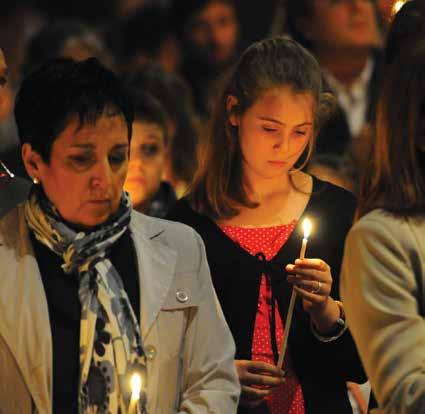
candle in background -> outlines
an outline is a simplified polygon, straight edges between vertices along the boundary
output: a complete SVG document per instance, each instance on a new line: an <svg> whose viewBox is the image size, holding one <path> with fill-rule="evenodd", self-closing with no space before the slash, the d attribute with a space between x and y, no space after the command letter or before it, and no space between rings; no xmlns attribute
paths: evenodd
<svg viewBox="0 0 425 414"><path fill-rule="evenodd" d="M137 373L135 373L131 376L130 383L132 393L129 407L128 414L138 414L139 412L139 408L138 410L142 382L141 376Z"/></svg>
<svg viewBox="0 0 425 414"><path fill-rule="evenodd" d="M280 369L282 366L287 347L287 345L292 319L297 293L293 288L287 315L284 327L284 338L283 338L281 350L277 364ZM310 220L308 218L304 219L302 227L303 227L304 236L302 240L302 243L299 258L303 259L305 256L307 246L308 238L311 232L312 224Z"/></svg>

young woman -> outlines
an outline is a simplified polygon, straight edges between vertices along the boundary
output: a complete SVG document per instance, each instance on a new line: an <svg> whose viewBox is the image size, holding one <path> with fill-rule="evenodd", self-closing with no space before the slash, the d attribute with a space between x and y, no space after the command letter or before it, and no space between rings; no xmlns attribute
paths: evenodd
<svg viewBox="0 0 425 414"><path fill-rule="evenodd" d="M345 380L361 381L365 379L353 342L345 324L343 305L338 300L338 277L345 235L350 227L355 206L354 196L344 190L305 174L302 170L312 151L316 132L330 100L322 94L320 69L314 58L296 42L284 37L256 42L244 52L231 75L217 104L200 166L189 196L178 202L170 217L194 227L204 239L215 288L237 345L236 365L242 386L240 413L351 413ZM276 368L292 287L299 296L289 337L289 352L282 366ZM315 224L307 252L308 259L297 260L302 239L301 224L306 216Z"/></svg>
<svg viewBox="0 0 425 414"><path fill-rule="evenodd" d="M383 413L394 414L409 414L425 412L425 377L424 373L425 317L424 293L425 273L425 141L424 126L425 79L423 75L425 67L425 2L412 0L407 3L396 16L390 28L386 48L386 72L378 107L375 146L370 170L364 180L358 214L360 219L351 230L347 239L343 265L341 293L347 306L347 316L374 393Z"/></svg>

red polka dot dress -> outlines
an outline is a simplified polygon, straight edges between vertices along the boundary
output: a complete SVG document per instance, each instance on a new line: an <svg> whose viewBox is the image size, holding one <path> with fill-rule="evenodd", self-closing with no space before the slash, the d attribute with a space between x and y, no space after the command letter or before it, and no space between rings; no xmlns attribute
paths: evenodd
<svg viewBox="0 0 425 414"><path fill-rule="evenodd" d="M262 252L267 260L271 260L285 244L295 227L296 220L287 225L252 228L254 227L221 226L222 231L229 237L252 255ZM255 322L252 349L252 360L267 362L274 365L272 346L270 335L270 320L272 291L266 277L263 273L261 280L256 318ZM287 351L283 365L286 374L286 380L277 391L267 398L267 410L263 414L304 414L304 403L301 386L293 370L289 353ZM283 324L276 303L275 310L276 338L278 349L280 351L284 330Z"/></svg>

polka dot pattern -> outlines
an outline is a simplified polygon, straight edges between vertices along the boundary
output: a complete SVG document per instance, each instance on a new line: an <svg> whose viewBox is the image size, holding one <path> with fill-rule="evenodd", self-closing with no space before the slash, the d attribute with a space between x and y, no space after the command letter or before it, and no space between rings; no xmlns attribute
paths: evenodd
<svg viewBox="0 0 425 414"><path fill-rule="evenodd" d="M285 244L295 227L295 220L289 224L277 226L252 228L254 227L222 226L222 231L229 237L252 255L262 252L267 260L271 260ZM301 386L291 364L290 352L287 352L283 365L286 375L286 381L271 397L267 398L267 408L260 414L305 414L304 401ZM262 274L258 303L258 308L255 322L252 349L252 360L268 362L274 364L270 334L271 292L271 287L267 281L266 277ZM283 340L284 327L276 304L275 308L276 336L279 351Z"/></svg>

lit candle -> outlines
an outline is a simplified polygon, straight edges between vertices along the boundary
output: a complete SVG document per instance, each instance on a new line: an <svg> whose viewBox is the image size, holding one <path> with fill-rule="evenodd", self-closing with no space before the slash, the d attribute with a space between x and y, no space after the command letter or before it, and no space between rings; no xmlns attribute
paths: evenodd
<svg viewBox="0 0 425 414"><path fill-rule="evenodd" d="M138 408L139 404L138 404L140 397L141 388L142 382L141 377L138 373L134 373L131 377L130 382L132 393L129 407L128 414L138 414L139 410Z"/></svg>
<svg viewBox="0 0 425 414"><path fill-rule="evenodd" d="M287 347L288 340L292 319L297 293L293 288L291 296L284 328L284 337L282 341L281 351L279 357L277 365L280 369L282 366ZM305 256L307 246L308 238L311 232L312 224L310 220L307 217L303 222L303 228L304 236L302 240L302 243L299 258L303 259Z"/></svg>
<svg viewBox="0 0 425 414"><path fill-rule="evenodd" d="M408 0L397 0L399 1L395 1L392 7L392 14L393 16L399 12L402 7L407 1Z"/></svg>

